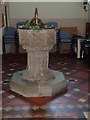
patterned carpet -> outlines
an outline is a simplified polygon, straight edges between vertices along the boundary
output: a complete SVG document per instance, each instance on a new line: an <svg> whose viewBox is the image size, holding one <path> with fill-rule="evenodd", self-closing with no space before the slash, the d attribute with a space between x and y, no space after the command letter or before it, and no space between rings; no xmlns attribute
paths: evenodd
<svg viewBox="0 0 90 120"><path fill-rule="evenodd" d="M8 54L9 55L4 55L2 59L3 63L2 64L2 71L0 71L0 74L2 74L3 83L1 80L0 84L2 84L2 91L0 91L0 94L2 94L2 109L0 106L0 111L2 111L2 120L6 120L6 118L11 118L11 120L15 120L14 118L22 120L30 120L28 119L33 118L36 120L44 120L52 118L54 120L61 120L61 118L64 120L69 119L67 120L78 119L83 120L85 119L84 112L88 112L88 100L90 97L90 91L88 90L88 86L90 81L88 81L89 74L87 73L90 73L90 70L86 64L81 60L76 59L76 56L71 57L70 55L61 55L61 57L57 57L56 55L52 54L50 54L50 56L49 67L54 70L62 71L65 76L66 79L68 84L68 91L62 94L61 93L56 96L52 97L32 98L26 98L18 94L11 91L10 90L9 86L9 82L14 72L15 73L17 71L24 70L26 67L27 61L26 54L21 54L17 56Z"/></svg>

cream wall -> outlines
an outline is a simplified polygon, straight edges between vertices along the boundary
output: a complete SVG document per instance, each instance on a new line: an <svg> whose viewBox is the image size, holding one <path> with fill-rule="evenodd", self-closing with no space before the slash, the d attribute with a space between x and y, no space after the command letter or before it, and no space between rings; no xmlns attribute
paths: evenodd
<svg viewBox="0 0 90 120"><path fill-rule="evenodd" d="M87 17L84 15L86 14L83 8L83 3L79 2L64 2L52 3L54 2L49 3L49 2L42 3L38 2L40 3L30 2L26 3L20 2L21 3L17 2L13 2L11 3L10 1L9 6L9 12L10 20L9 22L10 26L16 26L16 23L22 21L28 20L29 18L29 20L34 17L35 6L36 7L38 8L39 17L44 21L42 22L53 21L57 21L59 25L59 27L67 26L68 27L73 26L78 27L78 32L80 35L84 35L85 33L85 22L87 21Z"/></svg>
<svg viewBox="0 0 90 120"><path fill-rule="evenodd" d="M90 23L90 5L89 5L89 7L88 7L88 18ZM90 3L89 3L90 4Z"/></svg>
<svg viewBox="0 0 90 120"><path fill-rule="evenodd" d="M20 3L18 2L9 2L8 6L9 18L9 25L12 26L16 27L16 23L19 22L23 21L30 20L34 17L34 12L36 7L38 8L39 18L41 18L43 22L54 21L58 22L59 27L77 27L78 29L78 34L81 35L85 35L85 24L88 18L88 13L84 11L83 7L83 3L79 2L60 2L56 3L50 2L51 3L47 2L44 3L43 1L42 3L40 2L34 3L36 2L27 2L29 3L23 2L25 3L21 2Z"/></svg>
<svg viewBox="0 0 90 120"><path fill-rule="evenodd" d="M75 2L71 2L73 3L68 2L66 3L67 2L51 3L53 2L49 3L30 3L32 2L26 3L21 3L17 2L19 3L9 3L9 6L10 18L29 18L29 19L33 17L34 15L35 7L37 7L39 12L39 17L42 18L46 19L57 18L83 18L84 16L83 11L83 7L82 3L78 2L79 3Z"/></svg>

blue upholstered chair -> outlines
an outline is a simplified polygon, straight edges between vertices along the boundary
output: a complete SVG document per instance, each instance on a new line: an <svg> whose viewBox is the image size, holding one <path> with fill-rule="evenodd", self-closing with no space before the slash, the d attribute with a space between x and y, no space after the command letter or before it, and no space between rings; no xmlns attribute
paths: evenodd
<svg viewBox="0 0 90 120"><path fill-rule="evenodd" d="M18 47L16 39L16 29L13 27L7 27L9 28L4 28L3 42L3 53L6 53L5 44L13 44L17 47L16 48L15 52L18 53Z"/></svg>
<svg viewBox="0 0 90 120"><path fill-rule="evenodd" d="M62 43L66 44L70 44L70 51L71 49L72 42L71 41L71 36L70 32L65 31L61 31L59 35L60 45L60 49L62 45Z"/></svg>
<svg viewBox="0 0 90 120"><path fill-rule="evenodd" d="M27 22L17 22L16 25L16 40L18 43L18 48L19 46L19 37L18 30L19 26L21 26L25 24Z"/></svg>
<svg viewBox="0 0 90 120"><path fill-rule="evenodd" d="M20 26L24 25L26 23L24 22L18 22L16 25L17 30L19 27Z"/></svg>
<svg viewBox="0 0 90 120"><path fill-rule="evenodd" d="M56 22L54 22L50 21L52 22L47 22L48 27L50 27L52 24L53 26L56 30L56 53L60 54L59 53L60 50L59 45L59 36L58 23Z"/></svg>
<svg viewBox="0 0 90 120"><path fill-rule="evenodd" d="M57 30L58 28L58 23L56 22L47 22L48 27L50 27L52 24L54 28L55 27Z"/></svg>
<svg viewBox="0 0 90 120"><path fill-rule="evenodd" d="M63 43L71 43L71 36L70 32L66 32L62 31L64 32L60 32L60 42Z"/></svg>

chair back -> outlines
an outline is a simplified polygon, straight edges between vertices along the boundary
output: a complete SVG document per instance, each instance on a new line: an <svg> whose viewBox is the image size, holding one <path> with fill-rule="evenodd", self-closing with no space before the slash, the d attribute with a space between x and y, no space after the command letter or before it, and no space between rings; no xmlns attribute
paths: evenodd
<svg viewBox="0 0 90 120"><path fill-rule="evenodd" d="M16 25L17 30L19 27L20 26L25 25L25 22L18 22Z"/></svg>
<svg viewBox="0 0 90 120"><path fill-rule="evenodd" d="M54 28L55 27L57 30L58 28L58 23L56 22L47 22L48 27L50 27L52 24Z"/></svg>
<svg viewBox="0 0 90 120"><path fill-rule="evenodd" d="M70 32L66 32L62 31L64 32L60 32L60 38L63 39L70 39L71 37L71 36Z"/></svg>
<svg viewBox="0 0 90 120"><path fill-rule="evenodd" d="M16 29L13 27L7 27L9 28L4 28L4 35L15 35L15 33Z"/></svg>

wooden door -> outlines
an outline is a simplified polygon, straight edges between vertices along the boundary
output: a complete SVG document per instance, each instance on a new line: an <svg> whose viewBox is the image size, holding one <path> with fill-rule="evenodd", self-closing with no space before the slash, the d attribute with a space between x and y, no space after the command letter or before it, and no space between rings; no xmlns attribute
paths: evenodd
<svg viewBox="0 0 90 120"><path fill-rule="evenodd" d="M86 23L86 37L87 39L90 38L90 22Z"/></svg>

